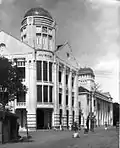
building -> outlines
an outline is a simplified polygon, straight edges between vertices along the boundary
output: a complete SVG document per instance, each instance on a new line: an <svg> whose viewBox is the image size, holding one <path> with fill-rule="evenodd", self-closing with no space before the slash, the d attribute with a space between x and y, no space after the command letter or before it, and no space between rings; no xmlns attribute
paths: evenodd
<svg viewBox="0 0 120 148"><path fill-rule="evenodd" d="M100 126L105 125L105 123L106 121L108 125L113 125L113 105L112 98L109 93L103 93L98 90L95 83L95 76L93 70L90 68L81 68L78 73L79 73L79 85L78 83L79 89L78 102L80 102L81 107L81 125L84 125L86 122L87 118L91 113L95 118L96 122L96 126Z"/></svg>
<svg viewBox="0 0 120 148"><path fill-rule="evenodd" d="M37 8L33 8L27 11L21 23L20 33L21 35L21 40L19 40L14 37L3 31L0 32L0 54L9 58L16 62L19 72L20 73L24 83L28 89L27 94L20 93L14 102L9 102L9 104L17 114L20 118L20 122L21 128L25 128L26 122L29 129L32 130L51 127L59 127L61 123L65 128L74 122L80 123L83 119L81 115L81 110L84 94L81 98L81 92L78 91L82 85L81 81L83 77L87 78L88 88L87 86L88 92L85 93L88 94L90 90L90 86L94 84L93 75L91 78L91 74L80 74L79 67L73 55L70 47L68 43L62 45L56 46L56 23L48 11L40 7ZM86 118L87 114L83 114L84 118ZM90 79L86 77L90 75ZM82 111L84 113L84 107Z"/></svg>

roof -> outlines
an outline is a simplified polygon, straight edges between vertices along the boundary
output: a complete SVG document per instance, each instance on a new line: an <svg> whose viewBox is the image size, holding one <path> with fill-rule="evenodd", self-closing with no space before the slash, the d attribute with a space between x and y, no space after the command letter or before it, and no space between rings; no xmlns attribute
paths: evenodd
<svg viewBox="0 0 120 148"><path fill-rule="evenodd" d="M84 92L89 92L89 90L81 86L78 88L79 90L78 89L79 93Z"/></svg>
<svg viewBox="0 0 120 148"><path fill-rule="evenodd" d="M65 43L67 44L59 45L61 47L59 49L55 51L55 54L59 60L60 59L64 64L64 62L72 67L75 67L73 68L78 69L79 66L75 58L69 45L70 44Z"/></svg>
<svg viewBox="0 0 120 148"><path fill-rule="evenodd" d="M103 96L104 95L111 98L111 96L109 92L103 92Z"/></svg>
<svg viewBox="0 0 120 148"><path fill-rule="evenodd" d="M4 55L15 54L24 54L33 53L34 51L34 49L28 45L23 42L22 42L8 33L7 33L4 31L0 31L0 47L5 47L4 52L3 50L4 54ZM2 52L0 49L0 53Z"/></svg>
<svg viewBox="0 0 120 148"><path fill-rule="evenodd" d="M30 16L37 16L35 15L39 16L43 16L47 17L51 19L53 19L51 15L48 11L43 8L39 7L35 7L37 8L32 8L27 11L24 16L24 18Z"/></svg>
<svg viewBox="0 0 120 148"><path fill-rule="evenodd" d="M78 75L92 75L94 77L95 76L93 70L91 68L87 67L83 68L80 68L78 73L80 74Z"/></svg>

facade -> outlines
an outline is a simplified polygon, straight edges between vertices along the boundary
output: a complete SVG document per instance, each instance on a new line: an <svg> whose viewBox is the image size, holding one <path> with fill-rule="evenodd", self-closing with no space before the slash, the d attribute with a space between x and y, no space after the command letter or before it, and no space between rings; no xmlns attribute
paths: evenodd
<svg viewBox="0 0 120 148"><path fill-rule="evenodd" d="M21 36L21 40L19 40L6 33L2 31L0 33L0 54L11 59L16 62L19 72L23 80L23 82L28 88L27 94L20 93L14 102L9 102L9 106L12 106L14 112L19 116L21 128L24 129L27 123L28 128L31 130L41 129L51 127L59 127L61 123L65 128L74 122L81 123L83 119L80 111L82 106L79 105L84 95L81 98L81 92L78 91L79 86L83 86L79 79L83 79L80 73L79 68L71 52L70 46L68 44L56 46L56 22L52 17L49 12L44 9L39 7L40 8L33 8L27 11L22 21L20 30ZM91 87L94 83L93 78L89 80L87 79L88 84L87 86ZM86 119L87 114L85 114ZM84 107L83 110L84 113Z"/></svg>

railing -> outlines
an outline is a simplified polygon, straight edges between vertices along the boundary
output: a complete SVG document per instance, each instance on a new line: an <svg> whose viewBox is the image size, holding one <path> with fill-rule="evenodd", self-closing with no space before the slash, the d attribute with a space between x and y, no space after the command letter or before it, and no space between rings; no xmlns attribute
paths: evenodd
<svg viewBox="0 0 120 148"><path fill-rule="evenodd" d="M22 108L26 107L26 102L16 102L16 107L18 108Z"/></svg>
<svg viewBox="0 0 120 148"><path fill-rule="evenodd" d="M47 108L53 108L53 103L51 102L37 102L37 107L40 108L38 107L42 108L46 107Z"/></svg>

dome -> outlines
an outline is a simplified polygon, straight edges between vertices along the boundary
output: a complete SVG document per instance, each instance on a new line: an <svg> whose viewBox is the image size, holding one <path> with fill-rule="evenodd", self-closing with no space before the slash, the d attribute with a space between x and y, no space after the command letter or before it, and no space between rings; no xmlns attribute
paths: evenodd
<svg viewBox="0 0 120 148"><path fill-rule="evenodd" d="M92 75L94 77L95 76L93 70L92 69L88 67L89 68L84 67L86 68L80 68L79 73L79 75Z"/></svg>
<svg viewBox="0 0 120 148"><path fill-rule="evenodd" d="M53 19L49 12L43 8L39 7L35 7L37 8L32 8L25 13L24 18L30 16L37 16L35 15L39 16L43 16L47 17L51 19Z"/></svg>

